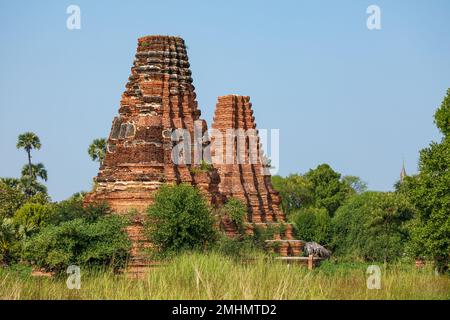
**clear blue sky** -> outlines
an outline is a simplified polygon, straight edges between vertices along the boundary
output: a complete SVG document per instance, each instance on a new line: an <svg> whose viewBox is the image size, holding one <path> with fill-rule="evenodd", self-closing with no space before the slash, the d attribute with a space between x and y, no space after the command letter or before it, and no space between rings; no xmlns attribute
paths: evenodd
<svg viewBox="0 0 450 320"><path fill-rule="evenodd" d="M34 154L34 161L45 163L49 173L48 189L54 200L61 200L80 190L89 190L99 167L87 156L87 147L94 138L108 136L113 117L117 114L121 95L130 72L138 37L151 34L180 35L186 40L199 104L205 118L210 125L217 96L232 93L251 95L258 128L280 128L280 174L303 172L322 163L328 163L338 172L360 176L374 190L390 190L397 179L404 159L408 173L417 171L418 151L440 137L432 118L450 84L450 0L417 1L216 1L0 1L0 143L1 159L0 176L17 176L26 160L25 152L16 150L15 146L18 133L34 130L40 137L44 147ZM369 31L366 27L366 7L376 3L381 9L381 31ZM81 30L69 31L66 27L66 9L71 3L81 7Z"/></svg>

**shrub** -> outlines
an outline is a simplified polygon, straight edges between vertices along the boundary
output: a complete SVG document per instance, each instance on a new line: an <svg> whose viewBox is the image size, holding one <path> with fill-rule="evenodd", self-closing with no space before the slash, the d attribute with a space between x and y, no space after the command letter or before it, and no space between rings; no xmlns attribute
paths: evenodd
<svg viewBox="0 0 450 320"><path fill-rule="evenodd" d="M145 224L150 241L162 251L177 251L185 249L202 249L215 240L216 234L214 227L214 221L209 207L206 201L201 195L198 190L190 185L184 184L178 185L167 185L163 186L156 192L154 204L148 208L149 221Z"/></svg>
<svg viewBox="0 0 450 320"><path fill-rule="evenodd" d="M405 253L404 245L408 240L407 224L413 216L414 209L405 196L395 193L371 192L367 192L360 195L353 196L348 202L338 209L335 216L332 220L334 253L338 255L362 259L368 261L389 261L397 259Z"/></svg>
<svg viewBox="0 0 450 320"><path fill-rule="evenodd" d="M263 254L264 252L261 247L257 247L254 242L252 238L248 237L241 238L233 237L229 237L225 235L221 235L219 239L216 243L213 249L214 251L224 255L232 257L234 259L248 259L253 257L259 254Z"/></svg>
<svg viewBox="0 0 450 320"><path fill-rule="evenodd" d="M221 218L225 218L230 220L237 228L237 230L242 236L245 232L245 224L247 220L247 209L245 205L239 200L234 198L230 198L224 205L223 207L219 209L219 213L221 216Z"/></svg>
<svg viewBox="0 0 450 320"><path fill-rule="evenodd" d="M12 217L17 210L18 210L25 201L25 196L21 190L13 187L4 182L3 183L3 178L0 182L0 219L6 218L8 217Z"/></svg>
<svg viewBox="0 0 450 320"><path fill-rule="evenodd" d="M13 217L13 221L17 224L23 226L27 232L34 232L38 231L41 227L45 226L51 220L53 212L52 206L48 204L30 203L26 203L15 213Z"/></svg>
<svg viewBox="0 0 450 320"><path fill-rule="evenodd" d="M88 221L93 222L100 218L100 217L105 216L111 213L111 211L107 203L93 204L89 204L88 206L84 206L83 201L84 197L78 193L66 200L59 202L55 207L54 212L51 223L56 225L64 222L80 218Z"/></svg>
<svg viewBox="0 0 450 320"><path fill-rule="evenodd" d="M331 219L328 212L325 208L318 208L311 207L303 209L296 212L292 215L291 220L293 222L297 236L300 239L307 241L314 241L324 245L328 244L330 240L331 234Z"/></svg>
<svg viewBox="0 0 450 320"><path fill-rule="evenodd" d="M110 266L114 268L122 267L125 263L128 252L130 248L130 242L124 228L126 225L126 221L123 217L117 216L107 216L99 218L96 222L89 222L83 219L76 219L69 221L63 222L59 225L49 225L32 237L25 241L23 257L30 262L44 269L58 272L62 271L72 264L80 266Z"/></svg>
<svg viewBox="0 0 450 320"><path fill-rule="evenodd" d="M12 218L4 218L0 220L0 263L9 263L15 260L19 256L20 250L20 241L23 237L23 228L17 225L13 222Z"/></svg>

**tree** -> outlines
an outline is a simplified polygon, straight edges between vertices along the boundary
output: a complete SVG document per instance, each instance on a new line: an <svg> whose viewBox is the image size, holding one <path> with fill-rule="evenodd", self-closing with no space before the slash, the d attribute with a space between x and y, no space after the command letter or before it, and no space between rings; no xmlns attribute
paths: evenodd
<svg viewBox="0 0 450 320"><path fill-rule="evenodd" d="M179 185L164 185L155 193L155 203L148 208L148 221L146 224L146 228L150 241L155 245L163 252L174 252L186 249L202 249L216 240L216 232L214 226L214 220L207 202L196 188L187 184L181 184Z"/></svg>
<svg viewBox="0 0 450 320"><path fill-rule="evenodd" d="M450 88L448 89L447 90L447 94L443 101L441 105L436 111L434 117L434 121L437 126L444 136L445 137L446 137L450 136Z"/></svg>
<svg viewBox="0 0 450 320"><path fill-rule="evenodd" d="M397 259L405 253L405 244L409 238L408 229L407 227L415 212L414 206L410 202L408 198L401 194L390 192L366 192L352 197L337 210L332 220L333 237L332 242L335 254L340 256L361 259L367 261L391 261Z"/></svg>
<svg viewBox="0 0 450 320"><path fill-rule="evenodd" d="M26 203L19 209L14 213L13 220L15 223L24 227L27 233L33 233L37 231L42 227L48 224L52 216L53 212L53 207L49 204L30 203Z"/></svg>
<svg viewBox="0 0 450 320"><path fill-rule="evenodd" d="M0 218L0 263L9 263L17 259L20 251L20 241L23 237L22 227L18 226L13 222L12 218Z"/></svg>
<svg viewBox="0 0 450 320"><path fill-rule="evenodd" d="M107 265L116 268L124 267L130 247L130 242L124 229L128 223L124 217L116 215L108 215L101 217L94 221L88 221L82 218L78 218L73 220L63 222L58 225L54 225L50 224L40 230L40 232L27 239L24 243L23 250L23 258L28 261L33 263L42 268L58 272L64 272L69 264L73 264L81 266L99 266L103 267Z"/></svg>
<svg viewBox="0 0 450 320"><path fill-rule="evenodd" d="M38 177L45 181L47 181L48 177L48 175L44 165L41 163L37 163L39 164L31 164L31 177L34 179ZM24 165L21 172L22 177L30 178L30 171L29 169L30 167L29 165Z"/></svg>
<svg viewBox="0 0 450 320"><path fill-rule="evenodd" d="M442 103L435 113L434 118L437 126L443 135L441 143L433 142L426 148L420 151L419 166L419 171L418 175L411 177L402 183L398 190L407 194L418 210L417 218L412 225L411 231L412 235L412 239L410 246L411 253L417 256L428 257L434 261L438 270L442 272L448 268L450 253L450 140L450 89L448 89L447 94Z"/></svg>
<svg viewBox="0 0 450 320"><path fill-rule="evenodd" d="M301 208L309 206L314 203L313 186L311 182L303 176L298 174L292 174L285 178L278 176L272 176L272 182L274 187L280 194L282 202L281 204L284 212L288 215L292 212Z"/></svg>
<svg viewBox="0 0 450 320"><path fill-rule="evenodd" d="M39 194L47 195L47 190L46 186L42 184L34 178L30 178L27 174L27 176L21 178L20 181L23 191L24 189L24 194L26 194L28 198L31 198Z"/></svg>
<svg viewBox="0 0 450 320"><path fill-rule="evenodd" d="M326 245L329 243L331 234L330 232L331 224L331 220L326 209L322 208L308 207L309 208L304 208L292 214L292 221L294 225L297 237L302 240L307 241L312 241L320 243Z"/></svg>
<svg viewBox="0 0 450 320"><path fill-rule="evenodd" d="M107 142L105 138L102 138L98 139L94 139L92 143L90 145L88 149L88 153L92 160L93 161L97 161L100 163L100 167L101 166L104 160L106 153L106 148Z"/></svg>
<svg viewBox="0 0 450 320"><path fill-rule="evenodd" d="M22 191L18 186L18 181L20 180L15 181L14 179L6 179L7 183L4 182L5 179L0 179L0 222L4 218L11 218L14 214L22 205L25 201L25 197Z"/></svg>
<svg viewBox="0 0 450 320"><path fill-rule="evenodd" d="M305 178L311 182L313 195L314 195L315 207L327 209L330 216L333 216L335 212L339 207L348 197L352 191L348 185L340 180L341 175L333 170L328 164L321 164L315 169L311 169L305 174Z"/></svg>
<svg viewBox="0 0 450 320"><path fill-rule="evenodd" d="M16 144L17 149L24 149L27 153L28 159L29 173L29 177L34 177L33 176L31 157L31 150L34 149L39 150L41 147L41 143L39 138L35 133L31 132L27 132L19 135L17 145ZM30 188L31 190L32 179L33 178L30 178L28 182L30 184ZM27 192L28 193L32 191Z"/></svg>
<svg viewBox="0 0 450 320"><path fill-rule="evenodd" d="M342 182L348 186L350 190L360 194L366 191L367 191L367 183L361 180L362 179L356 176L348 175L341 178Z"/></svg>

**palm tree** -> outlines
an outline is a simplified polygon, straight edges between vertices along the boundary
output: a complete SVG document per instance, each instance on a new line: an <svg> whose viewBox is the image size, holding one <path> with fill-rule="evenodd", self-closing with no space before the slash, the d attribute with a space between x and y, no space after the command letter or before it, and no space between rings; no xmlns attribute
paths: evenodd
<svg viewBox="0 0 450 320"><path fill-rule="evenodd" d="M28 157L29 175L31 178L33 175L31 159L31 150L34 149L39 150L41 147L40 139L39 138L35 133L31 132L27 132L19 135L17 145L16 144L17 149L24 149L27 153Z"/></svg>
<svg viewBox="0 0 450 320"><path fill-rule="evenodd" d="M39 164L33 164L31 165L32 171L31 169L32 174L31 178L34 179L38 177L45 181L47 181L48 177L47 172L44 165L41 163L37 163ZM29 167L28 165L24 165L21 173L23 178L24 177L30 177L29 172Z"/></svg>
<svg viewBox="0 0 450 320"><path fill-rule="evenodd" d="M90 145L88 151L89 156L90 156L93 161L98 161L101 167L106 154L106 145L107 143L105 138L101 138L99 139L95 139Z"/></svg>

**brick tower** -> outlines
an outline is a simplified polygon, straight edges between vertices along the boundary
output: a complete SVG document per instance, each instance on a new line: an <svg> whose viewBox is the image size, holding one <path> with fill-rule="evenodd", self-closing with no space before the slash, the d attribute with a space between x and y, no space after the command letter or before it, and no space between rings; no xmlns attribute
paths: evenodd
<svg viewBox="0 0 450 320"><path fill-rule="evenodd" d="M214 166L218 171L220 177L219 192L226 198L237 198L247 205L249 231L253 232L255 228L266 228L271 227L276 228L274 239L267 242L283 256L297 256L302 252L303 241L293 239L292 232L292 225L285 222L285 215L280 209L280 195L273 189L269 168L265 163L258 132L253 114L252 105L248 96L226 95L218 98L212 128L215 132L211 138L211 154Z"/></svg>
<svg viewBox="0 0 450 320"><path fill-rule="evenodd" d="M107 202L115 212L126 212L133 208L142 212L151 204L154 191L163 183L191 183L198 186L214 201L214 172L206 174L192 172L190 164L175 164L171 159L174 143L171 134L177 129L185 129L190 134L191 162L194 158L194 129L204 133L207 129L206 121L200 119L201 112L198 108L184 40L178 37L166 36L147 36L139 39L136 53L129 80L120 102L119 115L114 118L111 131L108 139L106 156L95 180L95 190L86 197L86 202Z"/></svg>

